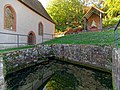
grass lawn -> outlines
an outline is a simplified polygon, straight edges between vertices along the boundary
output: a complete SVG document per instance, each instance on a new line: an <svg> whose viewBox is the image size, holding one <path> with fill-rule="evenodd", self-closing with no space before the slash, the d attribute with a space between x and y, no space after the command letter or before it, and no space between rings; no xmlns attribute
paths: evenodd
<svg viewBox="0 0 120 90"><path fill-rule="evenodd" d="M89 44L94 45L114 45L115 41L115 39L114 30L105 30L107 31L97 32L84 32L74 35L75 34L67 35L66 35L62 37L58 38L48 41L44 42L44 44L87 44L91 45ZM120 30L118 30L119 32L118 32L120 36L120 31Z"/></svg>
<svg viewBox="0 0 120 90"><path fill-rule="evenodd" d="M0 50L0 53L4 53L13 51L25 49L32 48L35 46L31 45L27 45L29 46L24 46L20 47L16 48L18 47L14 48L11 48Z"/></svg>
<svg viewBox="0 0 120 90"><path fill-rule="evenodd" d="M115 45L115 37L114 30L105 30L107 31L97 32L84 32L77 34L66 35L62 37L53 39L54 40L47 41L43 43L46 44L82 44L97 45ZM8 52L13 51L24 49L31 48L35 46L31 46L31 45L29 46L25 46L17 48L12 48L1 50L0 49L0 53L4 53ZM120 35L120 28L118 31L119 37Z"/></svg>

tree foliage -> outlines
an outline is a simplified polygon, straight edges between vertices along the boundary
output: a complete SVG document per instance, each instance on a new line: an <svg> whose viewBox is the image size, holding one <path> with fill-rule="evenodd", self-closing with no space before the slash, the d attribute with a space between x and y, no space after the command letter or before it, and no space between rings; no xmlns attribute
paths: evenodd
<svg viewBox="0 0 120 90"><path fill-rule="evenodd" d="M103 22L104 26L106 26L114 24L117 22L120 16L120 0L50 0L50 3L48 5L47 10L51 17L52 17L56 24L56 29L60 31L62 31L66 30L67 27L76 27L82 24L82 18L85 13L89 8L92 4L93 5L101 9L106 12L106 15Z"/></svg>
<svg viewBox="0 0 120 90"><path fill-rule="evenodd" d="M48 13L49 13L55 22L58 30L64 30L68 27L73 27L77 26L74 24L77 23L77 25L81 23L81 19L83 15L83 5L81 0L51 0L47 8Z"/></svg>
<svg viewBox="0 0 120 90"><path fill-rule="evenodd" d="M104 10L106 10L107 16L107 17L111 19L111 18L116 17L119 15L120 15L120 0L105 0L104 6Z"/></svg>
<svg viewBox="0 0 120 90"><path fill-rule="evenodd" d="M120 18L120 0L105 0L104 3L104 4L103 8L106 14L105 18L103 19L103 23L104 27L115 25L119 20Z"/></svg>

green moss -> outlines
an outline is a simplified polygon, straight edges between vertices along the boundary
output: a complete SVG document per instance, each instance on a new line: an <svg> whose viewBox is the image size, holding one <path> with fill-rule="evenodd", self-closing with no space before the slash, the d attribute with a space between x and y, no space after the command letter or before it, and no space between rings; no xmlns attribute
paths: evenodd
<svg viewBox="0 0 120 90"><path fill-rule="evenodd" d="M62 58L54 58L56 59L60 61L61 61L73 64L78 65L89 68L96 70L102 71L103 72L110 73L111 75L112 71L111 70L100 67L88 64L83 63L76 61L74 61Z"/></svg>
<svg viewBox="0 0 120 90"><path fill-rule="evenodd" d="M5 77L7 73L6 66L6 60L3 61L3 67L4 65L3 69L3 73Z"/></svg>
<svg viewBox="0 0 120 90"><path fill-rule="evenodd" d="M24 63L21 64L23 65L19 65L15 67L11 66L12 67L6 67L8 63L9 65L9 62L6 62L6 60L4 60L5 62L4 68L5 67L4 69L5 73L4 75L7 76L5 75L9 74L22 70L36 65L40 63L42 63L47 61L49 60L41 60L41 62L37 62L39 63L35 62L32 62L28 64Z"/></svg>
<svg viewBox="0 0 120 90"><path fill-rule="evenodd" d="M113 79L112 82L113 90L117 90Z"/></svg>

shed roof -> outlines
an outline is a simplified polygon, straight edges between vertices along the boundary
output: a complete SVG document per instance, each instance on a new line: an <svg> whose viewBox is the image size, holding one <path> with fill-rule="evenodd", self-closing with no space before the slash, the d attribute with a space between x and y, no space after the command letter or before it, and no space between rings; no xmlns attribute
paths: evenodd
<svg viewBox="0 0 120 90"><path fill-rule="evenodd" d="M94 13L99 15L101 14L99 13L104 14L104 11L101 10L93 6L91 6L89 10L87 12L82 18L82 19L87 18L87 19Z"/></svg>
<svg viewBox="0 0 120 90"><path fill-rule="evenodd" d="M19 1L26 6L41 16L45 18L51 22L54 23L53 19L52 19L44 8L42 4L40 4L42 3L37 0L17 0Z"/></svg>

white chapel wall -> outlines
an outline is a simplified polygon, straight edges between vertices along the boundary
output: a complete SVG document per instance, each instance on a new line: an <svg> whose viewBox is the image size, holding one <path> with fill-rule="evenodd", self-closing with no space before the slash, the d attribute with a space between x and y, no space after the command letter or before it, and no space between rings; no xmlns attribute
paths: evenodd
<svg viewBox="0 0 120 90"><path fill-rule="evenodd" d="M55 26L55 25L46 19L36 13L21 3L17 0L1 0L0 5L0 13L1 11L0 16L0 32L10 33L19 34L28 35L29 32L32 31L35 33L36 37L36 41L37 45L39 43L41 43L42 39L42 37L38 35L38 23L41 22L42 22L42 23L44 27L44 33L54 34ZM10 4L15 10L16 14L16 32L8 30L5 30L4 27L4 7L6 4ZM5 43L5 42L9 43L10 42L17 42L17 40L16 36L6 35L1 35L0 33L0 43L3 42ZM28 38L26 37L21 37L20 39L20 43L21 41L22 43L27 42ZM48 37L49 39L53 37L47 35L47 39ZM4 45L3 46L7 46L5 45ZM2 46L1 44L0 45L1 46Z"/></svg>

